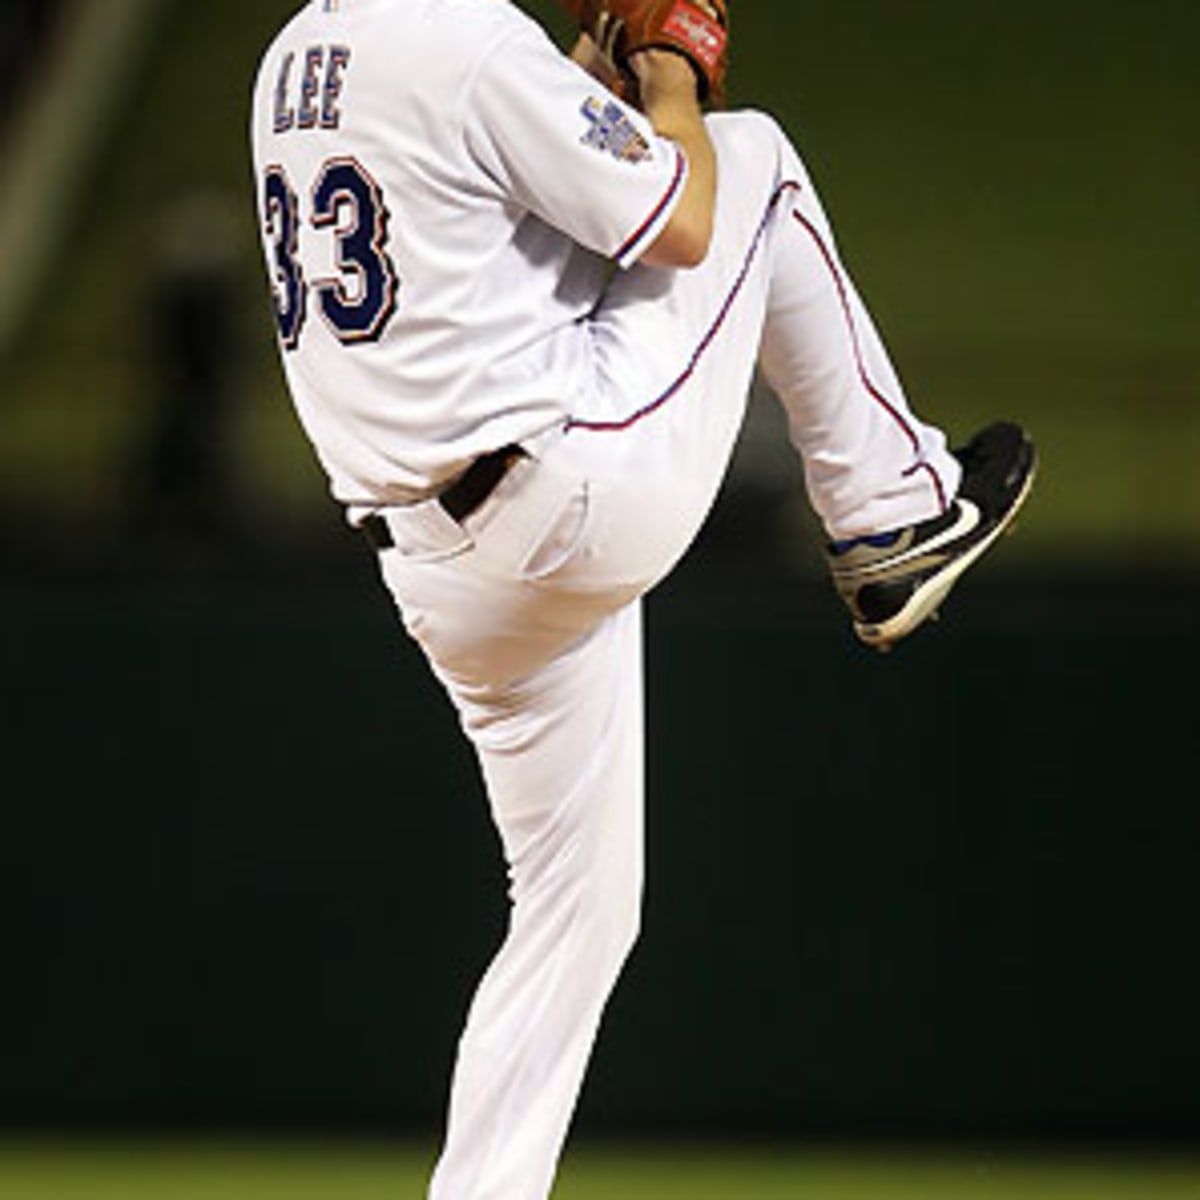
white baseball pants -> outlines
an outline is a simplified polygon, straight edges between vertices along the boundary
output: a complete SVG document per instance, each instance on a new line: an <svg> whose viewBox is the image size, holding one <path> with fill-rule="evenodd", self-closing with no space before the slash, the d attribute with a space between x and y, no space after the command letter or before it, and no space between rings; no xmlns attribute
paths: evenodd
<svg viewBox="0 0 1200 1200"><path fill-rule="evenodd" d="M479 759L510 874L511 919L506 939L477 989L458 1051L445 1144L430 1190L431 1200L546 1200L605 1003L637 933L643 868L643 730L640 597L668 572L689 545L713 502L732 452L756 361L786 408L791 439L801 457L811 501L831 537L850 537L914 522L939 512L958 489L959 470L940 433L914 418L870 319L840 263L822 208L797 154L774 122L757 113L710 117L720 174L715 237L706 263L691 272L636 268L615 280L592 325L595 372L567 430L533 445L479 510L459 526L434 501L386 513L397 546L381 555L383 573L406 625L451 695Z"/></svg>

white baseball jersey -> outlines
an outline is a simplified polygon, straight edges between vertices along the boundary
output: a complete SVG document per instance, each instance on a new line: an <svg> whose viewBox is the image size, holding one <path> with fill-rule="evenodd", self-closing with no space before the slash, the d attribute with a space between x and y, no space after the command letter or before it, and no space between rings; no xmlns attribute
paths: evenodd
<svg viewBox="0 0 1200 1200"><path fill-rule="evenodd" d="M563 420L573 398L588 386L589 356L585 323L610 273L606 259L629 266L662 231L683 189L687 162L675 145L656 136L642 114L619 103L556 48L538 26L506 0L312 0L280 33L262 59L254 93L252 138L262 230L284 367L299 416L329 476L334 497L349 505L404 502L426 494L482 452L531 437Z"/></svg>

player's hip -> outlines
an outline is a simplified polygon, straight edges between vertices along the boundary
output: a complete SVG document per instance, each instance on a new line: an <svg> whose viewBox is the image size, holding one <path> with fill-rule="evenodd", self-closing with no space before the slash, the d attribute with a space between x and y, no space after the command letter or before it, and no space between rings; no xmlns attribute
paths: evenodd
<svg viewBox="0 0 1200 1200"><path fill-rule="evenodd" d="M457 521L435 502L386 512L393 543L380 553L381 570L408 629L440 671L463 682L502 682L537 668L594 627L598 621L641 596L669 571L693 537L705 505L688 505L660 479L639 479L593 461L595 450L568 434L513 462L480 506Z"/></svg>

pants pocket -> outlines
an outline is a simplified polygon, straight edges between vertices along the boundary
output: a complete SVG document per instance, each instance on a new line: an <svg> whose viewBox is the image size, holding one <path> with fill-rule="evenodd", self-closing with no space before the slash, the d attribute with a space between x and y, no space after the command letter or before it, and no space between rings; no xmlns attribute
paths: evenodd
<svg viewBox="0 0 1200 1200"><path fill-rule="evenodd" d="M591 505L588 484L582 479L567 496L546 530L527 553L520 566L520 576L529 583L547 581L566 570L579 553L585 541Z"/></svg>

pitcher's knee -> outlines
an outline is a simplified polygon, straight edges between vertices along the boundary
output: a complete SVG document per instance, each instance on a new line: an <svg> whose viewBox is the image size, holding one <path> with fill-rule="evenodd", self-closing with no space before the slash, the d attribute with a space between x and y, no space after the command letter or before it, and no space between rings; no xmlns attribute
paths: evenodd
<svg viewBox="0 0 1200 1200"><path fill-rule="evenodd" d="M585 903L586 912L581 914L583 923L587 930L590 951L611 975L615 978L636 944L641 931L641 889L621 887L614 891L605 892L601 889L594 893Z"/></svg>
<svg viewBox="0 0 1200 1200"><path fill-rule="evenodd" d="M786 131L772 115L760 110L746 109L734 112L713 114L708 118L710 134L720 156L728 161L740 182L755 177L756 173L765 172L769 180L776 183L788 180L807 183L807 174L795 145Z"/></svg>
<svg viewBox="0 0 1200 1200"><path fill-rule="evenodd" d="M615 955L622 964L632 951L640 936L642 909L640 888L637 893L621 898L620 903L614 906L611 922L612 943Z"/></svg>
<svg viewBox="0 0 1200 1200"><path fill-rule="evenodd" d="M779 155L786 149L791 149L791 142L787 134L775 118L765 111L754 109L742 109L734 111L711 114L706 120L710 134L715 144L731 143L741 153L760 159Z"/></svg>

